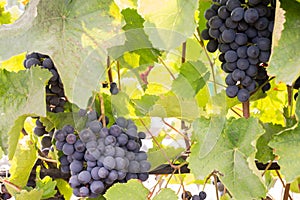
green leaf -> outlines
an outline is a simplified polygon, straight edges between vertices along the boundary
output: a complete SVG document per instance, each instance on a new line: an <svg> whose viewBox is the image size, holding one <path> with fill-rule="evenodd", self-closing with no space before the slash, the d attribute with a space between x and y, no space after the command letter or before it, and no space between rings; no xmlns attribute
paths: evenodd
<svg viewBox="0 0 300 200"><path fill-rule="evenodd" d="M11 165L10 171L11 175L9 179L10 182L22 188L22 187L26 186L29 176L34 165L37 159L37 150L33 141L31 140L29 135L24 136L21 140L19 140L16 151L12 160Z"/></svg>
<svg viewBox="0 0 300 200"><path fill-rule="evenodd" d="M145 94L139 99L132 99L131 101L135 104L135 108L137 115L144 116L151 111L156 102L159 98L158 96Z"/></svg>
<svg viewBox="0 0 300 200"><path fill-rule="evenodd" d="M5 152L6 151L9 143L9 158L11 159L13 156L19 136L21 130L25 119L25 115L35 115L46 116L45 87L48 80L51 76L51 74L48 70L37 68L33 68L25 71L20 71L17 73L13 72L9 72L5 70L0 70L0 105L1 103L0 112L0 130L2 142L1 146ZM8 133L10 138L8 143L7 141Z"/></svg>
<svg viewBox="0 0 300 200"><path fill-rule="evenodd" d="M165 49L169 50L177 47L183 43L189 37L193 35L196 25L194 18L195 12L198 7L198 0L183 1L185 0L140 0L138 3L138 13L142 15L145 20L144 25L146 34L148 35L150 40L155 48L161 49Z"/></svg>
<svg viewBox="0 0 300 200"><path fill-rule="evenodd" d="M113 113L114 113L118 116L122 116L126 118L128 118L131 116L135 116L135 109L132 104L130 100L128 95L125 93L121 91L116 95L112 95L111 98L111 105Z"/></svg>
<svg viewBox="0 0 300 200"><path fill-rule="evenodd" d="M73 193L73 191L71 187L68 182L62 179L56 179L55 181L58 183L56 184L58 189L60 193L61 194L63 195L65 199L71 199L71 197Z"/></svg>
<svg viewBox="0 0 300 200"><path fill-rule="evenodd" d="M132 68L140 66L145 64L149 65L153 65L156 60L157 62L157 56L159 55L159 51L153 48L151 43L143 28L145 28L143 24L145 20L137 13L136 9L127 8L121 11L122 14L126 23L123 29L125 32L125 38L126 36L125 44L121 46L116 46L109 49L109 53L113 58L118 59L121 63L122 67ZM134 65L132 62L132 58L134 56L137 61ZM131 59L127 59L130 57Z"/></svg>
<svg viewBox="0 0 300 200"><path fill-rule="evenodd" d="M110 6L114 1L91 0L88 4L84 4L79 0L66 1L56 0L49 1L45 0L31 0L25 12L20 18L17 23L0 27L0 47L10 47L8 52L5 48L0 48L0 60L7 59L11 56L27 51L31 52L34 51L43 53L51 56L57 68L63 83L66 95L71 102L75 103L80 107L86 107L87 102L93 91L99 89L99 81L105 78L106 49L112 46L125 42L121 37L115 37L121 29L120 20L115 20L109 13Z"/></svg>
<svg viewBox="0 0 300 200"><path fill-rule="evenodd" d="M194 174L203 178L215 170L217 170L225 176L218 176L222 182L232 195L234 199L257 199L265 196L266 192L266 189L261 179L255 164L254 158L256 141L260 135L262 135L264 131L256 119L252 118L247 119L241 118L236 120L232 119L228 122L226 128L221 132L221 137L217 138L217 142L210 141L213 146L207 154L202 155L201 148L204 142L195 143L192 147L190 156L188 160L189 162L189 167Z"/></svg>
<svg viewBox="0 0 300 200"><path fill-rule="evenodd" d="M257 149L256 156L255 156L260 162L267 163L268 161L272 161L274 160L275 156L273 152L273 148L272 148L267 144L270 142L274 135L278 134L281 131L285 129L280 125L268 124L263 124L264 130L265 128L265 132L257 141L256 147Z"/></svg>
<svg viewBox="0 0 300 200"><path fill-rule="evenodd" d="M210 74L207 69L201 61L197 61L199 62L187 62L183 64L182 65L180 69L180 73L178 77L174 80L172 86L172 90L178 95L185 98L193 98L199 91L201 89L206 85L206 83L210 76Z"/></svg>
<svg viewBox="0 0 300 200"><path fill-rule="evenodd" d="M53 179L49 176L45 176L42 180L40 177L40 166L35 170L37 171L36 178L36 188L43 191L42 199L47 199L53 197L54 197L57 192L55 189L57 182L52 180Z"/></svg>
<svg viewBox="0 0 300 200"><path fill-rule="evenodd" d="M150 162L151 166L151 167L150 171L165 163L168 162L167 158L169 159L171 160L175 158L179 155L184 151L184 148L176 148L169 146L168 146L161 149L158 148L158 147L150 149L149 150L147 154L148 154L148 161ZM165 154L167 157L166 159ZM154 144L155 146L155 143Z"/></svg>
<svg viewBox="0 0 300 200"><path fill-rule="evenodd" d="M54 125L52 126L50 125L50 127L52 128L54 127L58 129L62 129L64 125L70 125L74 127L79 130L81 130L84 126L85 128L86 118L87 117L80 117L77 112L59 113L54 113L48 112L47 114L47 118L50 122ZM53 129L51 129L48 126L48 130L49 129L51 130ZM41 120L44 121L45 121L45 119Z"/></svg>
<svg viewBox="0 0 300 200"><path fill-rule="evenodd" d="M168 188L164 188L162 189L161 189L159 193L152 199L155 200L177 200L178 198L178 197L174 191L172 189Z"/></svg>
<svg viewBox="0 0 300 200"><path fill-rule="evenodd" d="M281 1L281 6L285 11L285 19L284 28L281 34L281 37L278 43L273 45L273 51L270 62L270 66L268 69L269 74L276 76L276 80L282 82L286 83L290 85L299 77L300 71L300 49L298 44L300 43L300 30L299 32L300 21L298 20L300 17L299 8L300 10L300 3L294 0L288 1ZM282 20L281 18L277 20Z"/></svg>
<svg viewBox="0 0 300 200"><path fill-rule="evenodd" d="M34 189L30 191L23 190L15 196L16 200L40 200L42 197L43 191L35 189Z"/></svg>
<svg viewBox="0 0 300 200"><path fill-rule="evenodd" d="M23 62L25 58L25 53L20 54L15 56L13 56L9 59L5 61L1 62L0 63L0 69L5 69L9 71L12 71L17 72L21 70L24 70Z"/></svg>
<svg viewBox="0 0 300 200"><path fill-rule="evenodd" d="M131 199L138 200L143 200L147 199L147 196L149 192L147 188L144 187L142 183L136 180L132 179L133 180L130 180L126 183L117 183L108 189L104 196L107 200L117 200L115 199L122 200L127 200Z"/></svg>
<svg viewBox="0 0 300 200"><path fill-rule="evenodd" d="M291 130L287 130L276 136L275 135L273 139L269 144L270 146L275 149L275 155L279 155L280 159L278 161L279 166L280 164L280 169L281 173L285 176L286 181L289 183L293 182L296 178L300 176L300 171L299 167L300 163L299 146L300 138L300 127L297 123L297 127Z"/></svg>
<svg viewBox="0 0 300 200"><path fill-rule="evenodd" d="M159 117L174 117L187 120L192 120L198 117L200 112L198 105L194 98L190 99L184 99L175 95L174 93L170 92L167 93L159 95L159 99L157 100L150 113L150 116Z"/></svg>

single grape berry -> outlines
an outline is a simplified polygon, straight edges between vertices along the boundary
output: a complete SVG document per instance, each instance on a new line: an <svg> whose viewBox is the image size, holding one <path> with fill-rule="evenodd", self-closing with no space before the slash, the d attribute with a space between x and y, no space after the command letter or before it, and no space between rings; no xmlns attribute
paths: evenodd
<svg viewBox="0 0 300 200"><path fill-rule="evenodd" d="M119 90L116 83L115 82L111 82L110 85L110 91L112 95L115 95L119 93Z"/></svg>
<svg viewBox="0 0 300 200"><path fill-rule="evenodd" d="M202 200L206 199L207 195L205 191L201 191L199 194L200 199Z"/></svg>

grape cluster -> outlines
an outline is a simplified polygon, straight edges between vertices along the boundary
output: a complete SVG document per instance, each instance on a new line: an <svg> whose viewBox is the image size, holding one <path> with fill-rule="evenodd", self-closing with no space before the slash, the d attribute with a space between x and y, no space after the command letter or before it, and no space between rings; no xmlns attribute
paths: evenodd
<svg viewBox="0 0 300 200"><path fill-rule="evenodd" d="M46 97L47 111L56 113L60 112L64 112L64 105L67 101L64 93L63 85L60 78L56 68L53 63L53 62L49 56L34 52L30 54L27 54L23 64L26 69L30 69L31 67L38 66L42 68L48 69L52 74L52 76L48 82L46 89ZM41 119L37 118L36 123L36 127L34 128L34 132L38 137L42 137L41 142L42 148L42 152L46 154L48 153L52 144L51 142L54 131L54 129L49 132L46 131L46 128L40 120Z"/></svg>
<svg viewBox="0 0 300 200"><path fill-rule="evenodd" d="M63 84L60 78L57 70L53 62L49 56L34 52L30 54L27 54L23 64L28 69L34 66L39 66L43 68L48 69L52 74L52 76L49 81L46 87L46 95L47 111L58 113L59 112L64 112L64 105L67 101L64 93L64 89Z"/></svg>
<svg viewBox="0 0 300 200"><path fill-rule="evenodd" d="M299 90L300 86L300 75L295 82L293 86L294 89ZM296 92L294 96L295 102L298 96L298 93L300 92Z"/></svg>
<svg viewBox="0 0 300 200"><path fill-rule="evenodd" d="M73 190L74 195L81 197L95 197L104 193L112 185L116 182L125 182L131 179L137 179L144 181L148 179L148 172L151 166L147 159L147 153L139 150L142 144L141 139L144 139L146 136L144 132L137 132L137 128L133 121L120 117L116 119L116 123L109 128L103 127L101 122L97 121L97 113L91 110L87 115L86 128L76 134L73 127L69 125L65 125L61 130L57 130L54 135L56 142L56 146L57 150L62 151L63 155L59 158L62 172L71 173L69 183ZM82 111L80 115L85 114Z"/></svg>
<svg viewBox="0 0 300 200"><path fill-rule="evenodd" d="M206 10L204 15L207 20L207 28L201 32L201 37L205 40L209 40L206 47L209 52L220 51L219 59L222 63L221 67L227 74L225 81L227 85L226 92L227 96L231 98L237 97L240 102L247 102L251 93L255 91L258 86L261 86L264 92L270 89L270 85L267 81L268 77L265 67L270 57L271 47L271 42L274 23L275 11L273 3L270 3L270 0L214 0L214 4L212 4L210 8Z"/></svg>
<svg viewBox="0 0 300 200"><path fill-rule="evenodd" d="M202 191L198 193L200 194L196 195L193 195L193 197L189 191L185 191L183 196L183 193L182 195L182 199L185 200L205 200L207 195L206 192Z"/></svg>

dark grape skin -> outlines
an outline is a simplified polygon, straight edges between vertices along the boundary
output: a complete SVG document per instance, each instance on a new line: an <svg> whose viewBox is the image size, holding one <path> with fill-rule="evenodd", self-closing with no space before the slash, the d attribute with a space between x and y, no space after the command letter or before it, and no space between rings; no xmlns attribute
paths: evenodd
<svg viewBox="0 0 300 200"><path fill-rule="evenodd" d="M207 192L201 191L199 194L200 199L204 200L207 196L206 193Z"/></svg>
<svg viewBox="0 0 300 200"><path fill-rule="evenodd" d="M237 95L238 99L240 102L244 102L248 101L248 100L250 96L250 94L248 90L246 89L240 89Z"/></svg>
<svg viewBox="0 0 300 200"><path fill-rule="evenodd" d="M112 95L115 95L119 93L119 90L116 83L115 82L111 82L110 85L110 91Z"/></svg>
<svg viewBox="0 0 300 200"><path fill-rule="evenodd" d="M244 19L247 23L252 24L250 23L255 23L259 18L259 14L256 9L252 8L250 8L246 10L244 14Z"/></svg>
<svg viewBox="0 0 300 200"><path fill-rule="evenodd" d="M229 85L226 89L226 93L228 97L233 98L237 95L239 90L238 86L234 85L230 86Z"/></svg>
<svg viewBox="0 0 300 200"><path fill-rule="evenodd" d="M216 51L218 47L218 43L217 40L212 40L214 39L210 40L209 39L209 43L208 41L206 48L208 49L206 50L212 53Z"/></svg>
<svg viewBox="0 0 300 200"><path fill-rule="evenodd" d="M222 33L222 36L221 36L225 43L229 43L233 42L235 38L235 34L234 30L230 29L226 29L228 30L224 30Z"/></svg>
<svg viewBox="0 0 300 200"><path fill-rule="evenodd" d="M41 141L42 147L44 148L48 148L52 146L51 140L53 139L49 136L44 136Z"/></svg>
<svg viewBox="0 0 300 200"><path fill-rule="evenodd" d="M231 19L236 22L238 22L242 20L244 16L244 9L240 7L238 7L234 9L233 10L231 13Z"/></svg>

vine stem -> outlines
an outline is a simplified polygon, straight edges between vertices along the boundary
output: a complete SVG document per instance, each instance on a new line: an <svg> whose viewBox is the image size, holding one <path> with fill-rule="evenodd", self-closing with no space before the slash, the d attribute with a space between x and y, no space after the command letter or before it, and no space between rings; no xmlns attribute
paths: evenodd
<svg viewBox="0 0 300 200"><path fill-rule="evenodd" d="M215 187L217 200L219 200L218 187L217 182L217 178L216 174L213 174L214 179L214 183Z"/></svg>
<svg viewBox="0 0 300 200"><path fill-rule="evenodd" d="M293 90L292 86L287 85L288 99L289 116L290 117L292 116L293 104Z"/></svg>
<svg viewBox="0 0 300 200"><path fill-rule="evenodd" d="M203 49L205 53L206 57L207 57L210 65L212 75L214 86L214 91L216 95L217 93L217 87L215 75L214 69L214 65L212 61L211 60L210 56L209 56L207 51L205 47L202 39L201 36L200 30L198 28L196 29L199 37L199 39L195 33L194 35L200 45Z"/></svg>
<svg viewBox="0 0 300 200"><path fill-rule="evenodd" d="M284 189L285 187L285 194L286 192L289 194L287 194L290 199L293 200L289 193L289 187L291 186L288 186L288 190L286 190L286 186L278 170L275 170L275 171L281 182L283 186ZM288 198L284 199L282 200L288 200L286 199ZM289 184L288 184L286 185L291 185Z"/></svg>
<svg viewBox="0 0 300 200"><path fill-rule="evenodd" d="M167 160L169 164L173 169L177 169L177 170L181 168L184 165L188 163L186 162L185 162L180 165L175 165L171 162L169 157L168 157L166 153L159 143L155 138L148 128L147 127L144 122L140 117L139 119L147 131L151 136L156 145L158 146L166 160Z"/></svg>
<svg viewBox="0 0 300 200"><path fill-rule="evenodd" d="M190 141L188 137L184 134L182 133L174 127L165 121L163 117L162 119L163 123L179 134L183 137L185 138L183 139Z"/></svg>
<svg viewBox="0 0 300 200"><path fill-rule="evenodd" d="M158 59L163 65L167 70L173 79L174 81L176 79L174 75L169 68L165 63L159 56Z"/></svg>
<svg viewBox="0 0 300 200"><path fill-rule="evenodd" d="M121 81L120 68L120 63L121 62L117 61L117 68L118 82L118 88L120 92L121 90Z"/></svg>
<svg viewBox="0 0 300 200"><path fill-rule="evenodd" d="M181 129L183 132L184 137L185 135L184 139L187 151L188 150L190 149L190 140L188 139L187 128L189 128L185 125L185 121L183 120L181 120ZM182 50L181 63L184 64L186 60L186 43L185 41L182 45Z"/></svg>
<svg viewBox="0 0 300 200"><path fill-rule="evenodd" d="M286 184L286 186L285 186L284 197L283 197L283 200L288 200L289 197L291 196L289 195L289 190L290 190L290 183L289 184ZM291 199L291 198L290 199Z"/></svg>
<svg viewBox="0 0 300 200"><path fill-rule="evenodd" d="M52 159L47 158L40 156L38 156L38 160L39 159L43 161L54 163L58 164L57 163L57 161Z"/></svg>
<svg viewBox="0 0 300 200"><path fill-rule="evenodd" d="M98 96L100 104L100 108L101 116L99 120L102 120L103 127L106 127L105 111L105 108L103 98L100 92L98 95Z"/></svg>
<svg viewBox="0 0 300 200"><path fill-rule="evenodd" d="M243 110L243 117L247 119L250 117L250 112L249 105L250 107L249 103L250 105L249 101L249 99L247 102L243 102L242 104Z"/></svg>
<svg viewBox="0 0 300 200"><path fill-rule="evenodd" d="M112 72L110 64L112 64L110 62L110 58L111 57L107 56L107 64L108 76L110 84L112 82L113 82Z"/></svg>

